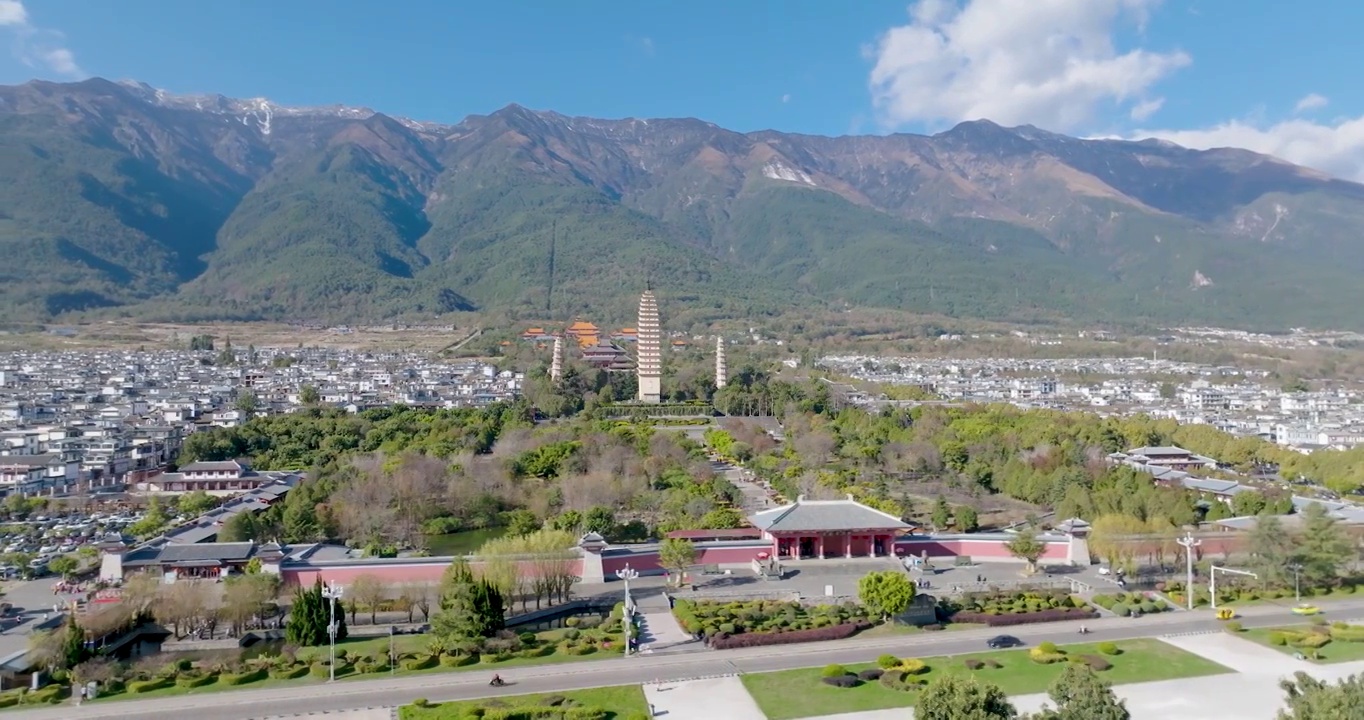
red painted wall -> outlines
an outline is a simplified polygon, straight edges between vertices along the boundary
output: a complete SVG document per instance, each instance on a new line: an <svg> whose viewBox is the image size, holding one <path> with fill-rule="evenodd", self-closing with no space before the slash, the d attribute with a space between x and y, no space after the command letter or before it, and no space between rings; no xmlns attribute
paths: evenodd
<svg viewBox="0 0 1364 720"><path fill-rule="evenodd" d="M747 563L758 558L759 554L772 551L769 544L756 544L752 546L741 547L707 548L698 545L696 564L734 564ZM627 564L633 569L643 572L659 571L663 570L656 552L647 552L627 555L609 556L603 557L603 572L608 577L614 577L615 572L624 568Z"/></svg>
<svg viewBox="0 0 1364 720"><path fill-rule="evenodd" d="M293 584L312 585L319 577L324 582L334 582L347 587L360 575L373 575L390 584L410 582L439 582L449 562L434 562L416 563L395 558L392 563L381 563L346 566L286 566L281 570L282 582L287 585ZM469 563L476 572L481 563L476 561ZM575 570L581 575L581 560ZM528 562L526 570L532 572Z"/></svg>
<svg viewBox="0 0 1364 720"><path fill-rule="evenodd" d="M965 539L901 538L896 544L896 553L903 556L918 556L926 552L929 557L944 557L965 556L984 559L1013 559L1007 548L1007 541L990 539L973 540ZM1064 560L1068 558L1069 550L1069 541L1047 542L1042 560Z"/></svg>

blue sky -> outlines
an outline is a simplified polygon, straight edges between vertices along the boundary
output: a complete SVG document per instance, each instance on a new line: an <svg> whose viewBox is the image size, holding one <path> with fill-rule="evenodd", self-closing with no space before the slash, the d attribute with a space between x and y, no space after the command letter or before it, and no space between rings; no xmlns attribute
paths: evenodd
<svg viewBox="0 0 1364 720"><path fill-rule="evenodd" d="M1345 176L1364 177L1364 102L1355 69L1364 68L1363 3L1305 0L1290 5L1264 0L928 0L919 3L821 0L513 0L501 2L405 0L382 4L372 0L0 0L0 38L11 46L0 57L0 84L84 77L133 78L175 92L214 92L293 105L345 103L424 120L451 122L515 102L538 109L601 117L695 116L738 130L774 129L817 134L939 130L961 119L987 116L1006 124L1026 123L1079 135L1157 135L1195 146L1231 144L1274 153Z"/></svg>

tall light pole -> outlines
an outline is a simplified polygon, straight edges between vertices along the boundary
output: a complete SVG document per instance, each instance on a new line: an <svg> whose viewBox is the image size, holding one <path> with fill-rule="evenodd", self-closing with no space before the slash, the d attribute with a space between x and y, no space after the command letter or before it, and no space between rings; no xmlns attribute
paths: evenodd
<svg viewBox="0 0 1364 720"><path fill-rule="evenodd" d="M1260 579L1256 573L1211 565L1209 571L1211 580L1210 584L1211 608L1215 610L1217 606L1216 581L1216 576L1217 572L1223 572Z"/></svg>
<svg viewBox="0 0 1364 720"><path fill-rule="evenodd" d="M631 568L627 564L623 569L616 571L616 575L624 584L624 600L623 623L627 656L630 652L630 647L633 619L633 601L630 594L629 583L632 579L637 579L639 575L637 571Z"/></svg>
<svg viewBox="0 0 1364 720"><path fill-rule="evenodd" d="M390 664L391 676L396 675L396 657L394 639L397 627L391 625L389 630L390 644L389 652L390 658Z"/></svg>
<svg viewBox="0 0 1364 720"><path fill-rule="evenodd" d="M322 588L322 596L329 601L329 613L330 621L328 627L328 632L330 643L329 682L335 682L335 650L336 636L339 628L336 619L335 611L336 601L343 596L343 588L334 582L329 582Z"/></svg>
<svg viewBox="0 0 1364 720"><path fill-rule="evenodd" d="M1185 592L1187 600L1187 610L1194 610L1194 589L1193 585L1194 569L1194 548L1201 546L1201 541L1193 537L1192 532L1186 532L1186 537L1177 539L1176 542L1185 549L1187 568L1187 578Z"/></svg>
<svg viewBox="0 0 1364 720"><path fill-rule="evenodd" d="M1300 573L1303 568L1301 564L1296 562L1289 565L1289 569L1293 570L1295 581L1295 602L1301 604L1300 583Z"/></svg>

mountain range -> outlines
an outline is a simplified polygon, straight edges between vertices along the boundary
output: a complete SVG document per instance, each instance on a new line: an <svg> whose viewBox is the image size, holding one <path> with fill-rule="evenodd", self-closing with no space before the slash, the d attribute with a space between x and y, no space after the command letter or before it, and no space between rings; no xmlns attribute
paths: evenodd
<svg viewBox="0 0 1364 720"><path fill-rule="evenodd" d="M623 319L647 281L676 322L759 316L799 308L879 307L1002 320L1363 328L1364 186L1242 149L1190 150L1164 142L1078 139L1026 126L1007 129L982 119L933 135L823 137L768 131L739 133L696 119L602 120L510 107L450 124L421 122L345 106L290 108L259 99L173 95L139 83L94 79L67 84L36 81L0 89L0 320L117 316L183 321L233 319L368 321L478 310L543 321L594 313Z"/></svg>

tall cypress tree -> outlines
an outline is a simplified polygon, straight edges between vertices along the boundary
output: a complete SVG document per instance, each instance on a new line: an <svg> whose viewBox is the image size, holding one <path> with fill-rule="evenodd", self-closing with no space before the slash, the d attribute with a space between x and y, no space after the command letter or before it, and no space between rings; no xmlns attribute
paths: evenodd
<svg viewBox="0 0 1364 720"><path fill-rule="evenodd" d="M329 640L328 628L331 618L330 600L324 597L322 584L319 577L312 588L299 588L295 593L294 601L286 628L286 639L292 644L303 646L315 646L327 644ZM344 609L337 605L336 619L338 626L336 640L341 641L348 636Z"/></svg>

